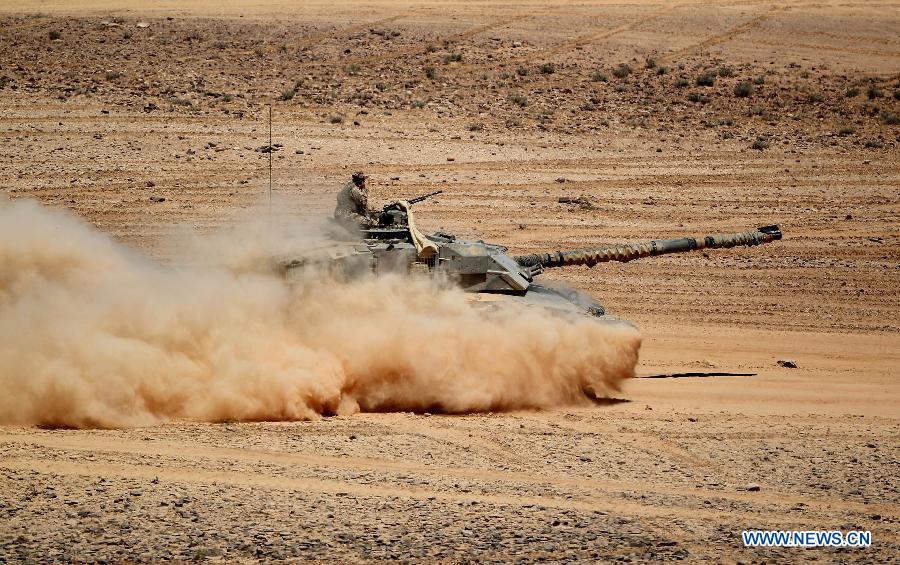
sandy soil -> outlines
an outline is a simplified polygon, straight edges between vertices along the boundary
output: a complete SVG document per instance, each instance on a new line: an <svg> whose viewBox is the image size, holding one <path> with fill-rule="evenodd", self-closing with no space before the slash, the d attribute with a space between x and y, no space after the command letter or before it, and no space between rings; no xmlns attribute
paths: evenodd
<svg viewBox="0 0 900 565"><path fill-rule="evenodd" d="M120 0L79 2L22 2L0 4L0 191L71 209L104 231L165 262L173 256L169 235L185 224L206 232L238 221L267 201L267 111L274 108L276 214L310 219L331 211L335 188L359 167L371 174L373 197L380 202L443 188L445 193L418 208L422 227L507 243L515 253L781 224L786 239L773 245L555 272L548 276L586 290L643 330L640 377L687 372L754 373L751 377L636 379L615 399L589 409L463 416L368 414L293 423L226 424L174 423L146 429L90 431L0 427L0 561L302 558L500 560L810 560L888 562L900 554L900 483L898 477L900 314L900 3L757 2L426 3L410 8L401 3L151 2L137 12ZM866 550L744 549L739 531L750 528L872 530L875 543ZM559 204L559 196L586 196L593 208ZM711 87L696 83L715 74Z"/></svg>

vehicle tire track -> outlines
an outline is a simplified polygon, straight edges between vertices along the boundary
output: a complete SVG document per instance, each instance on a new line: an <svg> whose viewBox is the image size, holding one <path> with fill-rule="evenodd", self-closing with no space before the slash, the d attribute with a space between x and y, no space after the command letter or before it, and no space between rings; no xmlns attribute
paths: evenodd
<svg viewBox="0 0 900 565"><path fill-rule="evenodd" d="M642 25L674 11L681 7L682 3L676 3L664 7L650 14L614 28L579 36L556 46L511 59L511 63L520 63L538 58L548 58L586 45L591 43L609 38L634 29Z"/></svg>
<svg viewBox="0 0 900 565"><path fill-rule="evenodd" d="M693 454L675 443L644 432L630 431L622 431L618 429L598 429L596 425L582 423L566 419L553 418L550 414L541 414L534 417L536 421L548 423L580 433L590 435L602 433L606 439L610 439L630 449L638 449L654 456L661 456L672 459L690 468L703 472L707 472L712 469L722 471L710 460ZM632 438L631 442L623 441L623 437ZM640 445L633 444L639 439Z"/></svg>
<svg viewBox="0 0 900 565"><path fill-rule="evenodd" d="M527 461L517 453L498 444L472 431L457 430L449 428L423 424L419 419L414 422L404 421L391 422L386 425L407 435L419 435L445 443L462 447L467 450L474 448L490 459L514 464L521 468L527 468Z"/></svg>
<svg viewBox="0 0 900 565"><path fill-rule="evenodd" d="M527 472L439 466L403 461L362 457L331 456L236 448L189 445L172 442L151 442L82 436L18 436L14 434L0 434L0 444L97 454L101 453L224 461L238 461L253 465L274 465L291 468L299 465L322 468L425 475L431 477L505 483L510 489L515 490L515 483L580 489L587 497L606 499L617 505L621 500L621 494L630 491L666 496L700 499L719 499L737 503L764 505L771 508L759 508L759 513L777 513L775 508L802 503L811 511L826 514L837 510L866 513L875 510L892 515L900 515L900 507L895 504L866 504L835 498L815 497L766 489L765 493L733 492L687 486L648 485L640 481L542 475ZM31 461L33 470L40 470L41 465L81 465L81 463L38 458L32 448L26 458L10 456L0 463L0 468L13 461ZM336 479L305 479L289 479L298 482L320 481L327 492L337 486L367 488L371 485L362 485ZM219 471L179 469L147 466L150 470L160 471L167 469L173 473L198 473L203 476L216 475ZM683 508L677 500L670 505L657 507L661 509ZM101 469L106 465L118 465L97 462L85 468ZM248 474L234 472L236 484ZM643 503L630 503L637 508L645 508ZM564 501L576 499L559 498Z"/></svg>
<svg viewBox="0 0 900 565"><path fill-rule="evenodd" d="M335 35L344 36L366 30L375 27L388 24L410 16L409 12L405 12L407 13L395 15L364 23L356 24L341 28L336 28L331 30L316 32L309 35L305 36L290 44L289 47L296 48L301 48L306 47Z"/></svg>
<svg viewBox="0 0 900 565"><path fill-rule="evenodd" d="M347 57L340 60L343 65L366 63L385 62L404 57L428 54L428 47L417 45L401 49L397 49L380 55L366 54ZM477 26L461 33L437 40L438 43L443 42L450 44L455 44L490 30L505 26L516 21L534 17L530 15L522 15L513 17L501 19L488 24ZM454 68L460 68L464 65L458 65Z"/></svg>
<svg viewBox="0 0 900 565"><path fill-rule="evenodd" d="M888 51L884 49L870 49L854 47L848 45L859 45L855 42L850 42L844 46L837 46L816 44L796 43L780 43L776 41L768 40L758 40L754 40L754 45L762 45L785 50L806 49L816 51L826 51L838 53L844 53L856 55L864 55L891 58L900 58L900 52L894 51Z"/></svg>
<svg viewBox="0 0 900 565"><path fill-rule="evenodd" d="M792 520L780 509L760 509L756 511L728 511L691 507L651 505L598 494L591 495L590 499L516 494L491 494L434 489L408 486L386 486L350 483L342 480L275 476L261 472L251 474L233 471L162 467L143 464L63 461L23 457L0 460L0 468L10 472L19 471L59 476L82 476L198 484L261 488L280 491L383 498L400 498L416 500L439 500L444 502L488 504L526 508L539 507L581 511L602 511L612 514L651 518L663 518L702 519L716 522L765 520L767 524L783 524ZM830 507L824 514L836 510Z"/></svg>
<svg viewBox="0 0 900 565"><path fill-rule="evenodd" d="M778 13L789 10L791 6L773 6L767 11L752 18L746 22L730 29L722 33L711 36L700 42L661 56L657 58L657 62L670 62L676 59L687 56L722 43L728 42L738 36L746 33L754 29Z"/></svg>

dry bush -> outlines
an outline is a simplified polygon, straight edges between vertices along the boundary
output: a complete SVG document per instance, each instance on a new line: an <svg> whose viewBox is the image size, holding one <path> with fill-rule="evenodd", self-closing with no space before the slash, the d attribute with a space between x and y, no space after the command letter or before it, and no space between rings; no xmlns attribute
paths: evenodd
<svg viewBox="0 0 900 565"><path fill-rule="evenodd" d="M752 149L759 150L761 151L767 149L770 145L769 141L762 137L757 137L751 146Z"/></svg>
<svg viewBox="0 0 900 565"><path fill-rule="evenodd" d="M736 84L734 88L734 95L740 98L744 98L748 97L754 93L753 85L749 82L743 81Z"/></svg>
<svg viewBox="0 0 900 565"><path fill-rule="evenodd" d="M521 107L527 106L529 102L527 97L521 93L515 92L510 92L507 97L507 100Z"/></svg>
<svg viewBox="0 0 900 565"><path fill-rule="evenodd" d="M632 70L630 66L626 63L622 63L613 69L612 73L615 77L620 79L625 78L631 74Z"/></svg>
<svg viewBox="0 0 900 565"><path fill-rule="evenodd" d="M705 73L698 76L695 81L697 86L712 87L715 82L715 75L711 73Z"/></svg>

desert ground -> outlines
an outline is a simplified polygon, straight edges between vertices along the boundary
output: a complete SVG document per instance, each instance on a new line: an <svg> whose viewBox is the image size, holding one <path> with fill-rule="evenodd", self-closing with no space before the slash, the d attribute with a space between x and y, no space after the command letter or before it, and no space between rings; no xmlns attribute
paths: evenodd
<svg viewBox="0 0 900 565"><path fill-rule="evenodd" d="M0 192L72 211L100 230L164 264L174 258L169 236L185 225L202 233L226 228L269 202L268 114L272 108L274 215L302 222L331 213L335 193L355 169L367 171L375 204L441 189L444 193L416 207L421 227L508 245L515 254L781 225L785 239L771 244L548 272L544 277L582 289L640 328L643 341L636 375L614 397L590 406L484 414L362 413L292 422L169 422L131 429L63 429L8 425L0 427L0 562L193 560L616 561L795 561L892 562L900 555L900 49L900 3L856 0L778 3L749 1L487 2L145 2L25 0L0 4ZM866 549L744 548L740 533L745 529L871 530L874 543ZM739 373L753 376L646 378L683 373Z"/></svg>

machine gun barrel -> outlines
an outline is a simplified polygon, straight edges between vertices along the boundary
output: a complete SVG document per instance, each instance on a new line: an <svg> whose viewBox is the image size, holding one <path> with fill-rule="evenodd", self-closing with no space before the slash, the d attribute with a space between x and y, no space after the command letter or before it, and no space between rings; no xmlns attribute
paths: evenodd
<svg viewBox="0 0 900 565"><path fill-rule="evenodd" d="M573 265L586 265L590 267L598 263L615 261L625 262L646 257L674 253L680 253L709 248L728 248L738 246L754 246L782 239L782 234L777 225L759 227L757 231L699 237L690 237L625 244L603 247L535 254L513 257L521 267L533 267L539 265L544 268L559 267Z"/></svg>
<svg viewBox="0 0 900 565"><path fill-rule="evenodd" d="M440 194L444 191L442 190L438 190L431 193L418 196L407 200L408 204L412 205L422 201L433 196Z"/></svg>

